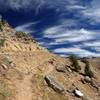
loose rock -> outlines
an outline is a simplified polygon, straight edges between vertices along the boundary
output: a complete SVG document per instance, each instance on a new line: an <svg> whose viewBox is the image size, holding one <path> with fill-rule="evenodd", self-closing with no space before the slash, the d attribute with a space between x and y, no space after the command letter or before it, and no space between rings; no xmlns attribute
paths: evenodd
<svg viewBox="0 0 100 100"><path fill-rule="evenodd" d="M45 75L45 79L49 87L50 87L57 92L60 93L64 92L64 87L60 85L57 81L53 80L55 79L53 78L49 75L47 75L46 77Z"/></svg>
<svg viewBox="0 0 100 100"><path fill-rule="evenodd" d="M75 89L74 92L77 97L83 97L84 95L82 92L77 89Z"/></svg>
<svg viewBox="0 0 100 100"><path fill-rule="evenodd" d="M87 76L84 78L85 82L90 83L91 83L91 78Z"/></svg>

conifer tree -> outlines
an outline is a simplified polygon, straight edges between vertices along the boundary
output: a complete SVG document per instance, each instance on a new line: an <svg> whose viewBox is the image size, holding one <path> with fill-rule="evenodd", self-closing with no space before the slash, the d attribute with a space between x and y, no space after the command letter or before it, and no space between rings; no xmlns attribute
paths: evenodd
<svg viewBox="0 0 100 100"><path fill-rule="evenodd" d="M75 55L70 55L70 57L69 57L72 63L72 67L73 66L75 71L78 72L80 72L78 71L82 69L81 68L78 63L77 58Z"/></svg>

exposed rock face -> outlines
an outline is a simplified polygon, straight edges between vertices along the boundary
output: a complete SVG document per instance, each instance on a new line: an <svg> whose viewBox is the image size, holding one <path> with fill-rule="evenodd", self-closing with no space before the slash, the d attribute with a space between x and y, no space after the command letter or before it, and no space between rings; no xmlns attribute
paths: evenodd
<svg viewBox="0 0 100 100"><path fill-rule="evenodd" d="M56 92L60 93L64 92L64 87L58 83L58 82L53 79L55 78L53 78L49 75L48 75L44 77L46 78L45 79L49 87L50 87L56 91Z"/></svg>

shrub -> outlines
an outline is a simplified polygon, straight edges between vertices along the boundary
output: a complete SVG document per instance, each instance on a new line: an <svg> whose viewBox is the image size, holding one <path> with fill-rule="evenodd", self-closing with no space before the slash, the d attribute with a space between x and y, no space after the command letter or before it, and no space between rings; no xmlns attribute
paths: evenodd
<svg viewBox="0 0 100 100"><path fill-rule="evenodd" d="M16 32L15 34L17 38L23 38L25 40L33 40L31 34L27 33L29 34L27 34L23 32Z"/></svg>
<svg viewBox="0 0 100 100"><path fill-rule="evenodd" d="M22 32L17 32L14 34L18 37L16 38L20 38L27 37L26 33Z"/></svg>
<svg viewBox="0 0 100 100"><path fill-rule="evenodd" d="M81 68L78 63L77 58L75 55L70 55L70 57L69 57L72 63L72 67L73 66L75 71L78 72L80 69L81 71Z"/></svg>
<svg viewBox="0 0 100 100"><path fill-rule="evenodd" d="M0 49L3 45L4 46L5 39L0 39Z"/></svg>
<svg viewBox="0 0 100 100"><path fill-rule="evenodd" d="M6 24L6 19L5 21L2 17L1 22L3 26Z"/></svg>
<svg viewBox="0 0 100 100"><path fill-rule="evenodd" d="M1 18L0 21L0 29L2 32L2 25L3 27L6 23L6 21L5 20Z"/></svg>
<svg viewBox="0 0 100 100"><path fill-rule="evenodd" d="M2 30L2 23L0 21L0 30Z"/></svg>
<svg viewBox="0 0 100 100"><path fill-rule="evenodd" d="M94 76L93 72L92 72L88 61L87 60L86 65L84 71L86 76L89 76L90 78Z"/></svg>

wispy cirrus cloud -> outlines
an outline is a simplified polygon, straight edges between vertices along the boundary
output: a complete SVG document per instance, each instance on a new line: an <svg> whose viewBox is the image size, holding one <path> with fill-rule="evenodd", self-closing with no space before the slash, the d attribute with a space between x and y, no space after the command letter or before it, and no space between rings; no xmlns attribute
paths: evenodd
<svg viewBox="0 0 100 100"><path fill-rule="evenodd" d="M41 9L45 7L48 8L53 8L57 11L62 11L63 13L63 11L67 13L68 10L79 10L79 13L81 13L85 16L84 17L92 19L96 21L96 22L99 21L100 23L100 7L99 0L94 0L90 1L84 0L85 1L79 0L0 0L0 11L4 11L3 12L10 9L18 11L22 11L20 10L24 11L29 12L29 11L34 9L38 13ZM81 17L83 17L82 15Z"/></svg>
<svg viewBox="0 0 100 100"><path fill-rule="evenodd" d="M90 4L87 8L88 9L86 9L81 12L84 16L83 17L90 19L91 22L89 23L94 24L100 23L100 2L99 4L100 1L98 0L92 0Z"/></svg>
<svg viewBox="0 0 100 100"><path fill-rule="evenodd" d="M39 22L30 22L28 23L27 23L20 25L16 27L15 28L16 31L20 31L24 32L31 33L35 32L35 29L34 28L30 28L32 27Z"/></svg>
<svg viewBox="0 0 100 100"><path fill-rule="evenodd" d="M62 52L63 55L64 52L64 55L61 56L65 56L65 58L67 54L73 54L77 55L81 57L92 57L90 56L96 57L100 57L100 54L94 53L96 52L91 52L87 50L79 48L72 47L70 48L59 48L54 50L55 53L61 53Z"/></svg>
<svg viewBox="0 0 100 100"><path fill-rule="evenodd" d="M6 9L6 10L9 9L18 10L22 9L25 10L36 9L40 9L44 6L49 8L53 8L62 9L66 7L68 5L75 5L81 2L81 0L76 0L78 1L75 0L0 0L0 8L2 8L2 7ZM81 7L77 7L75 8L79 8ZM4 2L6 1L6 3Z"/></svg>
<svg viewBox="0 0 100 100"><path fill-rule="evenodd" d="M65 55L73 53L73 54L77 54L79 56L96 56L100 57L100 39L99 41L100 35L98 34L100 31L100 30L96 31L97 30L88 30L83 28L81 29L66 29L62 27L61 28L59 24L58 26L56 26L49 28L48 29L44 31L44 37L47 38L47 37L51 39L53 39L53 41L51 40L52 41L48 43L44 43L45 45L45 46L49 47L50 50L54 52L65 56ZM42 44L43 46L43 41Z"/></svg>
<svg viewBox="0 0 100 100"><path fill-rule="evenodd" d="M86 29L83 24L84 23L84 19L88 19L88 25L93 24L91 25L100 24L100 7L99 0L58 0L0 0L0 11L6 11L10 9L16 11L22 11L29 12L35 9L37 16L39 12L40 11L45 8L46 9L54 9L58 15L57 15L55 19L57 22L57 23L48 27L41 29L40 33L36 33L39 34L43 34L37 37L36 37L40 44L41 44L46 47L50 50L56 53L67 55L67 54L74 53L80 56L98 56L100 57L100 34L100 30L96 30ZM33 32L37 31L34 26L38 24L33 22L29 22L18 26L15 28L17 31L21 31L35 33ZM42 26L45 24L43 23L40 25ZM48 21L49 17L48 19L45 19ZM52 15L51 17L53 17ZM53 21L52 23L54 23Z"/></svg>

